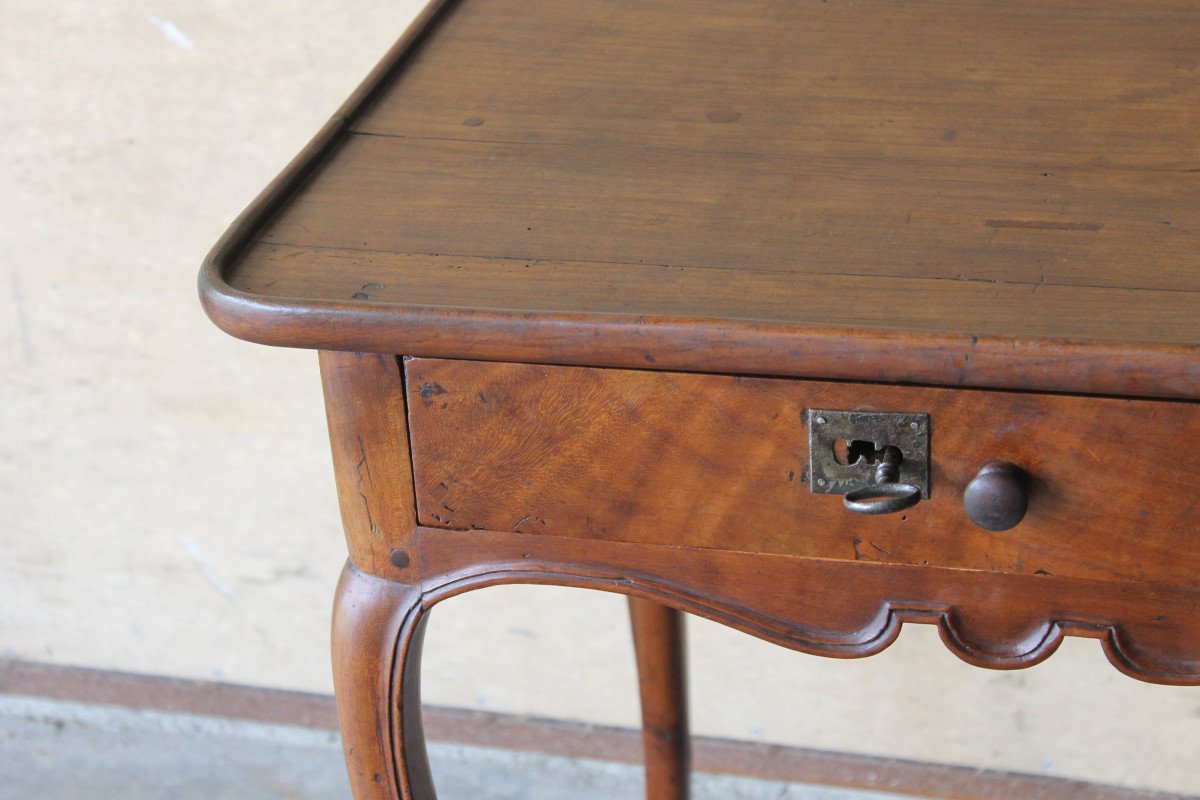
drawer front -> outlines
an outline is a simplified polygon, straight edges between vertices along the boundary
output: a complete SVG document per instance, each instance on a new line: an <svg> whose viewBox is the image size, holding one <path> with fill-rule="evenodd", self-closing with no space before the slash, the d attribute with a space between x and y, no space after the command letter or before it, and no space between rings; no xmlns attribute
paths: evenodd
<svg viewBox="0 0 1200 800"><path fill-rule="evenodd" d="M516 532L531 534L989 572L1167 584L1188 589L1200 587L1200 537L1196 483L1200 469L1200 404L694 374L408 358L405 368L418 520L425 527ZM838 495L812 493L806 480L808 455L807 409L928 413L930 430L930 497L902 512L870 517L849 512ZM1000 533L980 529L963 512L963 491L985 463L999 459L1019 466L1029 477L1029 512L1015 528Z"/></svg>

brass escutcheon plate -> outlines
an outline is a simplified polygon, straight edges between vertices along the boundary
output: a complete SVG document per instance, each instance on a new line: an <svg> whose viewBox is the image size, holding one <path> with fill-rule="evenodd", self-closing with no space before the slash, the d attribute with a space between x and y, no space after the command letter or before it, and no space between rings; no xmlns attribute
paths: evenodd
<svg viewBox="0 0 1200 800"><path fill-rule="evenodd" d="M920 486L924 500L930 497L929 463L930 439L929 415L925 413L810 410L807 415L809 431L809 483L811 492L842 495L873 485L877 462L860 456L855 463L843 464L838 462L836 446L838 442L864 441L873 443L876 451L889 445L897 447L902 453L898 482Z"/></svg>

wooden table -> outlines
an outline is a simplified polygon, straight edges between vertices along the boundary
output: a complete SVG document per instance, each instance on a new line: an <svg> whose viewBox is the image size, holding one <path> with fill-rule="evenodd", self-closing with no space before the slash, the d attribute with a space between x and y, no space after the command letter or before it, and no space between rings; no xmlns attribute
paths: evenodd
<svg viewBox="0 0 1200 800"><path fill-rule="evenodd" d="M644 712L650 798L684 798L687 752L680 610L699 614L788 647L838 658L870 655L889 645L904 622L934 623L953 652L978 666L1019 669L1048 657L1067 634L1097 638L1118 670L1157 683L1200 684L1200 10L1186 2L801 2L797 0L466 0L433 3L346 104L216 245L200 276L204 307L223 330L258 343L319 349L349 561L337 594L333 654L347 756L356 798L432 798L419 715L419 645L429 609L446 597L500 583L555 583L630 595Z"/></svg>

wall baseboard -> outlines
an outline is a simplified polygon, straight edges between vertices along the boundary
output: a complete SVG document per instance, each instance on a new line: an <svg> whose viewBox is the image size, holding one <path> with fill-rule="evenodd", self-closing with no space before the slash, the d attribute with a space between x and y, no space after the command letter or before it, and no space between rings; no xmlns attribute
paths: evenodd
<svg viewBox="0 0 1200 800"><path fill-rule="evenodd" d="M693 762L696 770L776 780L882 791L949 800L1200 800L1197 796L1137 790L1058 778L712 738L695 737ZM333 696L239 685L0 659L0 694L23 695L81 703L202 715L329 730L338 727ZM425 734L433 741L527 751L567 757L585 757L629 763L641 761L641 734L635 730L444 707L424 708Z"/></svg>

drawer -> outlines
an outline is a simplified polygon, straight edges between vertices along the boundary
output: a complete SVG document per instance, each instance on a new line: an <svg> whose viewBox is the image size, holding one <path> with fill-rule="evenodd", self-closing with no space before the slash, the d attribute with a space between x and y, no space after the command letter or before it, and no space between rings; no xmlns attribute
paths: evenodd
<svg viewBox="0 0 1200 800"><path fill-rule="evenodd" d="M1192 403L734 376L408 358L404 363L418 519L425 527L529 534L987 572L1166 584L1191 590L1200 585L1200 544L1196 477L1200 470L1200 405ZM808 484L808 409L927 413L929 417L929 497L903 512L873 517L850 512L837 495L813 493ZM1027 474L1029 505L1025 518L1013 529L995 533L976 526L963 511L963 491L985 462L1007 460Z"/></svg>

